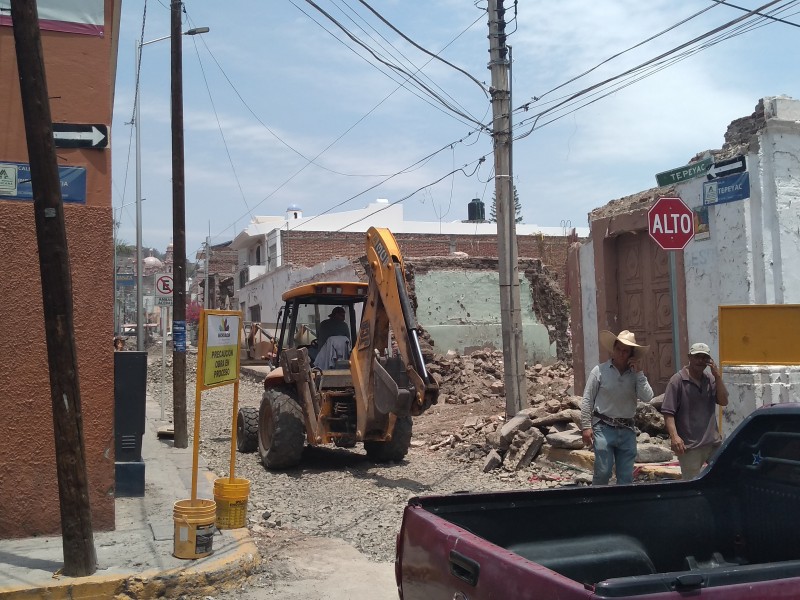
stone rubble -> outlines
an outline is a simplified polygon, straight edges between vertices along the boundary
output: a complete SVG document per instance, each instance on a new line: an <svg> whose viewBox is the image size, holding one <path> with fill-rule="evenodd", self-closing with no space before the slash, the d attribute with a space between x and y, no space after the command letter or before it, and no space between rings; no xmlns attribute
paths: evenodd
<svg viewBox="0 0 800 600"><path fill-rule="evenodd" d="M537 456L547 455L548 446L578 451L584 447L580 430L580 410L581 396L574 395L571 366L559 362L548 367L538 363L525 368L529 406L506 422L503 413L468 417L458 431L442 431L440 439L429 440L428 451L450 449L450 457L480 462L482 471L486 472L500 467L512 471L527 468ZM487 396L496 396L499 403L503 401L503 352L484 349L463 357L451 351L444 355L434 355L432 363L427 366L441 386L440 400L450 404L471 404ZM640 402L635 417L638 450L637 461L645 463L662 463L674 460L669 444L663 417L654 405Z"/></svg>

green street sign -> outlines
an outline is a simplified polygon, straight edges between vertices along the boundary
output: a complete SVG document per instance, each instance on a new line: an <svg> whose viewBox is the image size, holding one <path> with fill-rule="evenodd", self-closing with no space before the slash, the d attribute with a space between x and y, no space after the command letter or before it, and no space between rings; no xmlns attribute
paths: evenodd
<svg viewBox="0 0 800 600"><path fill-rule="evenodd" d="M656 174L657 183L659 187L667 186L704 176L713 165L713 159L709 157L695 163L667 171Z"/></svg>

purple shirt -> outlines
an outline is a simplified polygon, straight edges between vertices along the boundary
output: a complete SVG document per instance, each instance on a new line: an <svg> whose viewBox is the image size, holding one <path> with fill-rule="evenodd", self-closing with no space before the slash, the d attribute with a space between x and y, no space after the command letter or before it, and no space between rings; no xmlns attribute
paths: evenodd
<svg viewBox="0 0 800 600"><path fill-rule="evenodd" d="M716 412L717 398L715 378L712 374L703 373L700 386L690 378L688 367L684 367L677 373L672 376L665 391L661 412L674 416L677 433L682 439L687 450L710 445L719 445L721 441L717 426Z"/></svg>

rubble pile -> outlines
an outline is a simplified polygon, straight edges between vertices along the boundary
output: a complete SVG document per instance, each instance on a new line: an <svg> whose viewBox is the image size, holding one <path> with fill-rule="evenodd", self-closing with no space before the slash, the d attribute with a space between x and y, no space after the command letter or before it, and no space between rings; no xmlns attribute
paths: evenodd
<svg viewBox="0 0 800 600"><path fill-rule="evenodd" d="M499 411L492 414L466 417L458 430L442 431L425 442L429 451L446 451L451 458L462 461L482 461L482 471L488 472L498 468L513 472L528 468L537 459L555 462L576 451L585 452L580 429L580 412L581 396L574 395L572 367L562 362L547 366L537 364L526 367L527 390L529 406L506 422L505 415L505 395L503 359L502 352L485 349L463 357L451 351L444 355L436 355L427 367L440 386L439 401L448 404L472 404L492 397L497 401L492 405ZM637 462L661 463L673 460L662 415L653 404L640 402L635 415L638 449Z"/></svg>

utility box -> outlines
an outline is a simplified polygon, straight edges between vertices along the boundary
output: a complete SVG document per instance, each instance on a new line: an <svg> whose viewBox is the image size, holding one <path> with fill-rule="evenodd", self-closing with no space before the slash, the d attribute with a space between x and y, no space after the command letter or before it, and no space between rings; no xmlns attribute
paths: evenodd
<svg viewBox="0 0 800 600"><path fill-rule="evenodd" d="M134 351L115 351L114 356L114 393L115 407L114 426L116 473L116 496L144 496L144 464L142 460L142 439L145 429L146 383L147 369L147 353Z"/></svg>

